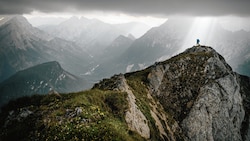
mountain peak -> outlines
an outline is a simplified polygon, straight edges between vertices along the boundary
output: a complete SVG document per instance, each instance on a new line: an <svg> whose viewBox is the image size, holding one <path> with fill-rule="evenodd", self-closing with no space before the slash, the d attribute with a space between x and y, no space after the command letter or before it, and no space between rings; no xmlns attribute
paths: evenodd
<svg viewBox="0 0 250 141"><path fill-rule="evenodd" d="M182 128L182 131L189 139L194 140L198 138L204 138L203 133L213 132L215 134L208 135L211 139L218 140L226 140L234 138L234 140L240 140L241 136L241 123L243 119L244 108L242 105L242 97L243 93L240 92L240 85L239 76L233 72L231 68L220 54L215 51L212 47L204 46L193 46L182 53L171 58L165 61L156 63L148 68L147 69L131 73L125 74L125 80L120 81L120 77L113 77L109 80L105 79L98 84L97 83L94 88L107 89L129 89L127 88L120 88L126 80L130 86L130 89L137 94L137 95L138 103L142 103L138 95L148 97L151 104L152 100L149 96L150 95L155 98L160 104L159 109L163 107L167 113L167 115L171 115L173 123L168 126L176 125L177 129ZM227 133L228 137L221 136L222 132ZM229 116L225 116L224 111L229 111ZM230 107L233 107L238 110L231 110ZM236 123L229 119L235 119ZM165 135L164 131L159 134ZM148 107L153 107L150 103ZM152 108L151 113L156 108ZM211 129L206 127L211 125ZM179 134L178 131L173 134ZM173 138L179 137L175 135ZM214 132L221 130L221 132ZM225 126L229 127L224 129ZM219 123L214 125L213 123ZM172 129L176 131L176 128Z"/></svg>
<svg viewBox="0 0 250 141"><path fill-rule="evenodd" d="M135 40L136 38L131 34L130 33L127 37L131 39L131 40Z"/></svg>
<svg viewBox="0 0 250 141"><path fill-rule="evenodd" d="M11 18L10 19L7 23L10 24L15 24L13 25L23 27L27 28L31 28L32 26L25 17L19 15L15 15L17 16L14 16Z"/></svg>
<svg viewBox="0 0 250 141"><path fill-rule="evenodd" d="M115 42L121 42L125 40L132 40L132 39L123 35L121 35L117 37L114 41Z"/></svg>
<svg viewBox="0 0 250 141"><path fill-rule="evenodd" d="M10 16L6 19L8 19L5 23L0 26L0 28L3 28L3 30L8 30L5 32L9 32L11 34L7 34L11 36L10 39L11 40L17 40L14 42L18 45L16 46L21 46L23 45L22 40L24 40L23 38L27 39L27 40L31 38L40 38L44 40L48 41L52 39L52 37L46 33L38 29L33 27L28 21L25 17L18 15L16 16Z"/></svg>
<svg viewBox="0 0 250 141"><path fill-rule="evenodd" d="M25 21L27 21L25 17L20 15L15 15L10 19L14 20Z"/></svg>
<svg viewBox="0 0 250 141"><path fill-rule="evenodd" d="M210 78L218 78L222 77L227 74L232 73L233 73L232 69L227 63L223 57L211 47L202 45L197 45L199 46L194 46L185 50L184 52L179 54L180 55L175 56L168 60L163 62L170 63L168 62L175 63L176 63L178 69L179 69L185 66L185 69L186 73L195 74L193 73L198 73L202 72L203 73L198 76L205 76L206 80Z"/></svg>
<svg viewBox="0 0 250 141"><path fill-rule="evenodd" d="M56 61L50 61L52 62L48 62L35 66L36 67L32 67L30 68L34 71L35 70L39 71L41 68L51 69L49 70L63 71L63 70L60 64Z"/></svg>
<svg viewBox="0 0 250 141"><path fill-rule="evenodd" d="M108 48L105 49L108 49L110 51L112 50L113 52L115 48L118 52L119 49L119 52L123 52L121 51L126 49L132 44L133 40L128 37L127 37L123 35L119 35L110 45Z"/></svg>
<svg viewBox="0 0 250 141"><path fill-rule="evenodd" d="M188 54L193 54L206 55L210 54L212 56L220 56L220 59L224 60L224 61L226 64L225 60L216 50L209 46L201 45L198 45L194 46L185 50L184 52L179 54L179 55Z"/></svg>
<svg viewBox="0 0 250 141"><path fill-rule="evenodd" d="M76 21L80 20L79 19L78 17L74 16L72 16L72 18L71 16L69 20Z"/></svg>
<svg viewBox="0 0 250 141"><path fill-rule="evenodd" d="M186 49L184 52L185 53L192 53L193 51L193 53L197 52L195 53L202 52L216 52L213 48L208 46L202 45L198 45L194 46L191 48Z"/></svg>
<svg viewBox="0 0 250 141"><path fill-rule="evenodd" d="M42 65L55 66L57 66L61 68L61 64L60 66L59 62L55 61L50 61L52 62L43 63Z"/></svg>

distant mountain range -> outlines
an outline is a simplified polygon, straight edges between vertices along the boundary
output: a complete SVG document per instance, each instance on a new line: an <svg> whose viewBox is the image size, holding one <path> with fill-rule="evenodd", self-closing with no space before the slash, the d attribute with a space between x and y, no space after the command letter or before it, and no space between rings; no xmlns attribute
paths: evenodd
<svg viewBox="0 0 250 141"><path fill-rule="evenodd" d="M64 70L63 69L58 62L49 62L47 63L43 63L27 69L18 72L0 84L0 105L5 104L10 100L18 98L24 96L29 96L35 94L47 94L51 91L53 90L61 93L74 92L80 91L89 87L86 81L79 77L75 76Z"/></svg>
<svg viewBox="0 0 250 141"><path fill-rule="evenodd" d="M42 63L50 61L57 61L67 70L76 75L80 75L80 74L85 72L91 63L92 58L84 49L76 45L75 43L58 38L52 36L36 28L32 27L24 17L20 16L14 16L0 26L0 82L6 79L12 75L16 72L33 66Z"/></svg>
<svg viewBox="0 0 250 141"><path fill-rule="evenodd" d="M134 38L130 36L126 37L126 36L121 35L115 39L110 45L105 48L98 58L94 58L98 61L95 62L98 62L94 68L89 70L88 73L86 73L85 77L90 77L93 79L97 80L104 77L108 77L116 73L123 72L124 72L124 61L117 59L120 58L123 53L129 48L135 39Z"/></svg>
<svg viewBox="0 0 250 141"><path fill-rule="evenodd" d="M112 73L115 73L133 71L142 69L152 64L157 61L161 61L179 53L185 49L181 47L185 45L186 41L189 35L190 30L195 22L195 18L171 18L159 27L154 27L141 37L135 40L122 54L118 57L102 65L104 66L108 66L109 70L113 70ZM243 30L235 32L229 31L224 29L219 23L215 23L209 33L210 40L204 41L208 45L214 46L217 51L222 54L235 71L250 76L250 71L248 71L250 58L250 32L244 31ZM193 40L193 44L195 45L197 41ZM94 69L98 72L98 68ZM108 65L112 63L112 66ZM101 67L100 70L104 70Z"/></svg>
<svg viewBox="0 0 250 141"><path fill-rule="evenodd" d="M46 58L52 58L41 62L42 59L38 59L39 63L56 60L68 71L76 75L92 74L87 76L91 80L96 81L104 77L108 77L115 73L126 72L142 69L152 64L156 61L160 61L166 59L175 54L179 53L186 41L189 31L195 20L194 18L171 18L159 27L155 27L151 29L141 37L132 41L116 40L120 37L126 37L134 27L138 27L139 25L135 23L116 25L107 24L97 20L91 20L83 17L81 18L73 17L57 25L39 27L43 30L47 32L47 33L41 31L28 24L26 20L22 20L25 26L16 29L25 29L24 31L20 31L21 33L31 31L38 34L31 34L43 39L45 37L50 38L49 43L43 42L44 43L39 42L33 43L33 46L45 46L52 47L54 49L53 53L48 54ZM215 47L218 52L222 54L235 71L242 73L246 75L250 75L248 71L244 67L248 68L249 52L250 54L249 47L250 33L245 31L230 32L224 29L217 22L210 32L210 40L206 43ZM60 55L62 49L69 57L66 58L65 55ZM117 46L122 45L119 47L109 48L115 45ZM10 39L14 39L18 37L10 37ZM24 61L28 63L33 61ZM8 66L4 68L9 68L12 66ZM6 78L10 76L5 74ZM20 41L24 40L27 36ZM71 46L70 50L68 46Z"/></svg>
<svg viewBox="0 0 250 141"><path fill-rule="evenodd" d="M14 80L18 80L14 77L21 77L26 80L27 75L18 71L26 71L26 69L30 68L39 64L52 61L57 61L68 71L78 77L88 73L92 67L96 65L95 61L97 62L100 60L95 58L89 53L87 48L77 45L77 42L69 41L71 39L63 39L34 27L22 16L5 16L0 22L0 82L3 82L2 92L3 92L5 96L4 101L24 95L28 95L36 93L47 93L47 87L33 86L35 87L39 87L39 90L30 90L30 85L21 85L16 89L12 89L11 84L16 88L19 83L15 83ZM99 29L103 29L100 34L107 33L103 31L109 30L113 32L113 26L101 22L96 20L91 20L85 19L85 22L78 23L78 27L76 27L74 32L71 24L76 23L77 18L71 18L70 20L65 22L58 26L58 28L64 28L68 26L69 33L61 33L66 36L71 37L70 33L75 34L77 29L87 25L91 27L95 24L99 26ZM131 44L134 39L133 35L128 34L128 41L122 34L121 36L119 31L112 38L117 34L117 38L110 47L104 46L103 52L107 53L112 56L111 50L115 53L121 52L122 54L123 49L118 42L123 41L125 46L129 41ZM61 92L68 92L76 90L82 90L87 88L88 84L93 83L90 81L82 83L81 88L76 85L77 89L71 86L63 88L56 88ZM116 46L121 49L115 50L112 49L112 46ZM125 25L114 25L117 26L127 27L130 25L123 24ZM91 31L94 36L94 32L99 30L95 27L95 31ZM38 79L43 81L41 74ZM114 28L114 32L118 31L117 28ZM105 40L100 44L105 44L106 40ZM6 81L8 81L8 87L6 87ZM43 77L47 80L47 75ZM71 82L70 80L64 79L67 81ZM108 39L110 37L105 35ZM67 31L66 29L61 31ZM125 29L121 32L125 32ZM38 72L42 74L44 72ZM55 83L51 87L56 85ZM92 80L91 76L89 79ZM35 77L33 77L35 82ZM85 25L81 24L86 23ZM80 20L84 21L84 19Z"/></svg>
<svg viewBox="0 0 250 141"><path fill-rule="evenodd" d="M129 72L143 69L157 62L167 59L183 50L190 30L194 23L194 18L170 18L161 26L152 28L139 38L134 37L132 34L138 32L137 30L147 28L147 26L136 23L121 24L117 25L107 24L100 21L74 17L57 25L48 25L37 28L32 26L23 16L5 16L0 22L0 82L2 82L18 72L40 64L53 61L57 62L66 70L77 77L84 77L88 83L97 82L103 78L112 76L114 74ZM216 22L210 32L210 40L205 43L213 46L217 51L222 54L234 70L242 74L250 76L250 43L250 32L242 31L233 32L226 30Z"/></svg>
<svg viewBox="0 0 250 141"><path fill-rule="evenodd" d="M75 42L77 44L82 47L84 47L95 56L98 56L100 52L114 40L119 36L122 35L126 36L130 34L139 37L145 33L150 27L140 23L115 24L108 24L103 22L96 19L89 19L82 17L80 18L74 17L71 18L63 22L58 25L46 26L41 26L39 27L40 29L45 31L51 35L64 39Z"/></svg>

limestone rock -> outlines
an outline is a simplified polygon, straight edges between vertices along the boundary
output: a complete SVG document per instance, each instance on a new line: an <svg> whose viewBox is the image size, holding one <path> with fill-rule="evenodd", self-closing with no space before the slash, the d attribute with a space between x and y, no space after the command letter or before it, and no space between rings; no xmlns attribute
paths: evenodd
<svg viewBox="0 0 250 141"><path fill-rule="evenodd" d="M120 77L120 84L118 88L122 91L127 92L128 96L127 98L129 106L129 108L125 115L125 119L129 127L132 131L136 131L137 132L143 137L147 139L151 138L150 137L150 129L148 125L148 122L146 118L142 112L140 110L136 104L136 98L126 82L126 80L122 74Z"/></svg>
<svg viewBox="0 0 250 141"><path fill-rule="evenodd" d="M249 139L249 130L247 126L244 127L248 129L242 138L242 130L243 120L247 124L249 124L249 116L246 119L245 115L249 115L246 111L247 110L246 105L248 106L248 112L250 107L249 97L243 95L241 90L242 84L237 74L233 72L230 66L225 61L223 57L210 47L203 46L201 47L193 47L167 61L158 63L152 67L148 77L150 93L155 96L169 113L172 114L179 123L184 133L188 138L188 140L233 140L245 140ZM244 107L243 100L244 96L247 99ZM247 86L248 91L250 86Z"/></svg>

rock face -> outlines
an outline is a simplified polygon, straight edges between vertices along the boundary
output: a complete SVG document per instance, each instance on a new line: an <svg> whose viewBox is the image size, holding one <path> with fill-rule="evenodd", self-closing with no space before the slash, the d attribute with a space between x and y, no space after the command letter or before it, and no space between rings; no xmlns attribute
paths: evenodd
<svg viewBox="0 0 250 141"><path fill-rule="evenodd" d="M150 82L151 93L159 99L164 108L170 112L179 122L188 139L193 140L242 140L241 131L242 123L244 119L245 113L242 96L240 92L240 82L237 76L227 64L223 58L211 48L203 46L204 47L194 47L185 51L185 52L171 59L164 63L160 63L153 67L152 66L152 71L148 76L149 84Z"/></svg>
<svg viewBox="0 0 250 141"><path fill-rule="evenodd" d="M239 85L235 78L232 74L223 78L218 79L216 83L206 85L200 89L199 94L199 98L194 104L188 116L183 120L182 125L187 132L188 137L192 140L242 140L240 132L241 128L241 124L244 118L245 112L242 103L242 98L239 92Z"/></svg>
<svg viewBox="0 0 250 141"><path fill-rule="evenodd" d="M122 85L120 85L121 92L122 91L127 92L128 95L127 100L128 100L129 108L127 112L126 111L125 119L130 129L137 132L143 137L147 139L150 138L150 129L148 125L147 120L143 113L141 111L136 104L136 98L133 93L130 89L128 85L124 76L119 76L121 77Z"/></svg>
<svg viewBox="0 0 250 141"><path fill-rule="evenodd" d="M248 77L239 75L238 77L239 77L241 89L240 92L242 95L243 100L243 104L245 112L244 121L243 119L241 130L242 140L250 140L250 125L249 127L250 123L249 125L250 117L249 119L250 111L249 113L250 109L250 89L249 91L250 85L250 78Z"/></svg>

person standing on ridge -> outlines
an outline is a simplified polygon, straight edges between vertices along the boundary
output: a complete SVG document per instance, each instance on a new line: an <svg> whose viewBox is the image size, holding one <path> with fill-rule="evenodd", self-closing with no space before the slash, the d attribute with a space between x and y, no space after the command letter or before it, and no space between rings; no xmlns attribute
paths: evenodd
<svg viewBox="0 0 250 141"><path fill-rule="evenodd" d="M200 42L199 38L198 40L197 38L197 46L201 45L199 44Z"/></svg>

